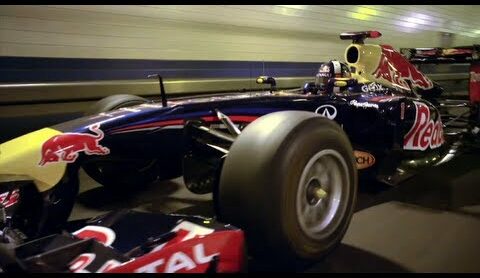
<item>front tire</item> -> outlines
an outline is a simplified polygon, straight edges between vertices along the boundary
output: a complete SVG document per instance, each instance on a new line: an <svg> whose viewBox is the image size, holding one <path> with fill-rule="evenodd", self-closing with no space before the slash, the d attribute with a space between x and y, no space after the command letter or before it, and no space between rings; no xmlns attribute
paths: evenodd
<svg viewBox="0 0 480 278"><path fill-rule="evenodd" d="M335 122L309 112L295 111L285 111L266 115L247 126L233 144L224 163L218 189L218 214L222 221L236 225L245 230L250 249L255 254L266 254L283 259L299 258L304 259L319 259L340 243L347 229L354 211L357 187L357 173L352 147L346 134Z"/></svg>

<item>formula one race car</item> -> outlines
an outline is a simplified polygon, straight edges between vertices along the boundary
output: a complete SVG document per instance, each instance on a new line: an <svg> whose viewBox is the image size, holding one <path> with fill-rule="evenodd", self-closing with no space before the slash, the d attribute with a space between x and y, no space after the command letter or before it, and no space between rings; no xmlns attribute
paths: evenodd
<svg viewBox="0 0 480 278"><path fill-rule="evenodd" d="M432 48L401 48L400 51L404 56L412 62L417 63L439 63L462 62L469 62L479 60L480 49L480 45L473 45L471 46L462 46L447 48L442 48L438 47Z"/></svg>
<svg viewBox="0 0 480 278"><path fill-rule="evenodd" d="M364 39L380 37L379 31L342 33L339 38L352 40L345 53L346 66L336 61L320 68L317 78L326 82L308 82L304 88L289 90L276 90L274 77L259 77L257 83L271 84L270 90L167 99L160 76L161 102L150 101L137 96L125 95L110 96L96 103L84 117L29 133L0 145L0 177L4 217L0 220L5 226L14 227L19 236L10 238L35 238L59 231L70 214L78 189L78 172L80 168L98 182L114 191L182 175L187 189L196 194L212 193L217 220L230 223L244 230L251 254L268 254L282 258L318 259L340 243L353 215L359 177L371 177L388 184L395 185L414 174L423 167L437 165L451 158L455 140L465 132L450 132L442 122L441 114L433 103L443 90L389 45L364 44ZM349 75L337 75L344 70Z"/></svg>
<svg viewBox="0 0 480 278"><path fill-rule="evenodd" d="M120 210L87 220L73 221L63 233L50 235L16 246L11 251L4 247L0 253L0 264L5 272L67 272L84 273L90 272L103 273L186 273L199 272L210 273L239 272L244 271L247 263L244 245L244 237L242 231L230 225L223 225L211 219L193 216L156 214L124 210Z"/></svg>

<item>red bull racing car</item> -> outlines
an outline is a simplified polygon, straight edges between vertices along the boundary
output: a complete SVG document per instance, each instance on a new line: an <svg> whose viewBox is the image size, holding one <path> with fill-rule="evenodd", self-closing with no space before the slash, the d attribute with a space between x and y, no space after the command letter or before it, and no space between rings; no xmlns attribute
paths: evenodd
<svg viewBox="0 0 480 278"><path fill-rule="evenodd" d="M3 232L4 239L15 247L17 261L28 260L45 242L41 238L38 245L21 245L25 240L37 239L63 230L79 190L78 171L82 169L95 180L112 191L139 186L158 180L183 176L186 187L195 194L213 193L216 220L235 225L244 230L250 254L269 254L281 260L298 259L319 259L339 244L349 225L354 209L359 178L372 178L394 186L425 167L437 165L450 159L460 137L472 133L473 128L454 133L442 119L438 100L444 90L428 78L391 46L364 43L364 39L380 37L379 31L341 33L340 38L353 41L345 50L345 63L334 61L320 67L315 82L309 82L302 88L290 90L276 90L274 77L259 77L257 82L271 85L269 90L167 99L160 76L161 102L152 101L136 96L118 94L97 102L84 117L29 133L0 145L1 223L9 232ZM202 272L212 263L210 254L218 253L218 267L226 264L230 257L215 249L205 250L193 255L192 265L203 261ZM68 249L85 243L80 239L69 236L57 244ZM130 257L116 254L113 258L118 262L128 262ZM133 267L114 268L110 271L140 271ZM104 260L88 271L112 267L103 264ZM131 229L132 233L141 228L135 224ZM166 259L156 263L169 265ZM125 253L131 247L118 249ZM43 253L50 254L44 247Z"/></svg>
<svg viewBox="0 0 480 278"><path fill-rule="evenodd" d="M411 61L415 63L428 63L432 62L439 63L464 62L469 62L474 61L479 59L480 45L473 45L471 46L460 46L448 48L435 47L433 48L401 48L400 52Z"/></svg>

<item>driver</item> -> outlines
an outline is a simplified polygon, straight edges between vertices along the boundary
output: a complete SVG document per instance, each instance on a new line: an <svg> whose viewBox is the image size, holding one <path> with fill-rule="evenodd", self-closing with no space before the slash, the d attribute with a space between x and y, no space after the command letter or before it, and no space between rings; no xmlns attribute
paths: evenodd
<svg viewBox="0 0 480 278"><path fill-rule="evenodd" d="M329 92L340 93L340 87L335 87L332 78L351 78L351 73L346 63L340 62L336 60L332 60L328 62L321 64L317 73L315 77L315 82L309 82L304 85L303 90L304 94L321 94Z"/></svg>
<svg viewBox="0 0 480 278"><path fill-rule="evenodd" d="M351 74L349 68L345 63L334 60L329 61L329 62L321 64L315 79L315 85L318 90L322 92L327 92L328 81L332 78L351 78ZM339 93L341 88L334 88L334 92L335 94L337 89Z"/></svg>

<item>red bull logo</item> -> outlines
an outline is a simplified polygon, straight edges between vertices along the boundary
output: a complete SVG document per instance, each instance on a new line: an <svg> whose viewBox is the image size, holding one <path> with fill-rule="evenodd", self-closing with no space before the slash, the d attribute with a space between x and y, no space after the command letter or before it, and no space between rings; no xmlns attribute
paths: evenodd
<svg viewBox="0 0 480 278"><path fill-rule="evenodd" d="M424 90L430 89L434 86L431 80L422 73L413 65L409 62L399 53L390 46L386 45L382 45L382 52L380 62L378 68L374 71L373 76L376 78L382 78L394 84L396 84L406 88L410 88L407 82L408 79L411 83L412 87L420 88Z"/></svg>
<svg viewBox="0 0 480 278"><path fill-rule="evenodd" d="M416 114L415 121L412 127L409 131L404 138L404 149L409 150L424 150L429 147L432 149L436 148L440 146L444 143L443 129L443 125L440 118L435 122L430 118L430 110L428 106L423 103L419 102L414 102L416 109Z"/></svg>
<svg viewBox="0 0 480 278"><path fill-rule="evenodd" d="M45 142L42 146L40 166L44 166L45 164L63 161L69 163L74 162L78 157L80 152L84 152L88 155L106 155L110 153L109 149L99 144L99 143L104 137L103 131L99 129L99 125L89 126L89 130L96 134L72 133L66 133L54 136Z"/></svg>

